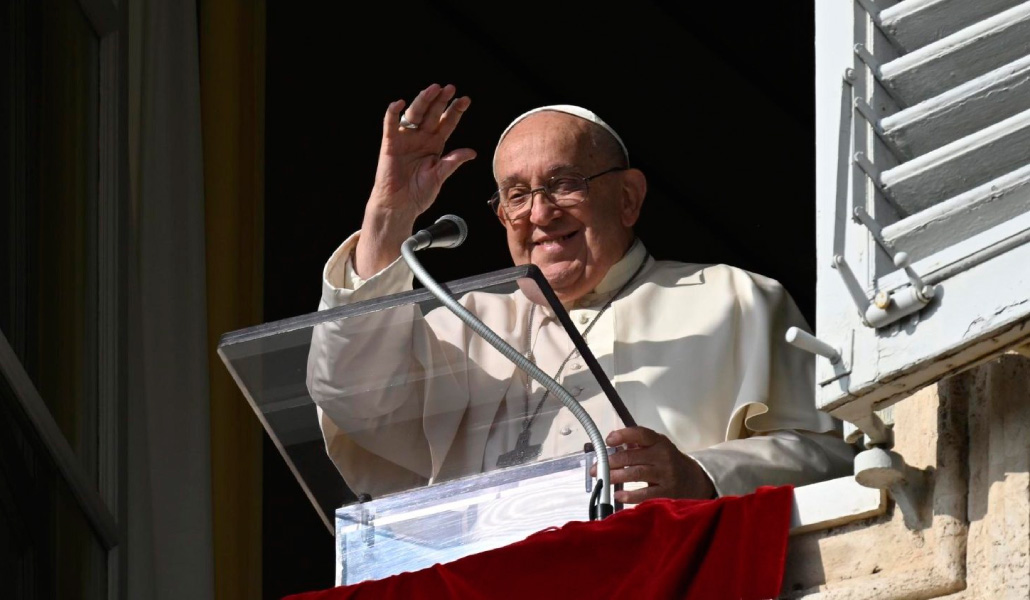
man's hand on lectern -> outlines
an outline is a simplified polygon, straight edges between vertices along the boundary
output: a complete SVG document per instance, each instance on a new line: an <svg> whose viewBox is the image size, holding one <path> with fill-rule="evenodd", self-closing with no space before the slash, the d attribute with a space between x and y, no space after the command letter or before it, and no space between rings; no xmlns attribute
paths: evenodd
<svg viewBox="0 0 1030 600"><path fill-rule="evenodd" d="M607 445L620 448L609 457L612 484L639 482L648 483L646 488L617 491L614 496L615 501L627 504L637 504L649 499L662 497L669 498L711 499L717 496L713 483L695 460L679 451L669 438L648 428L638 426L616 430L610 433L605 440ZM596 476L596 465L591 473Z"/></svg>

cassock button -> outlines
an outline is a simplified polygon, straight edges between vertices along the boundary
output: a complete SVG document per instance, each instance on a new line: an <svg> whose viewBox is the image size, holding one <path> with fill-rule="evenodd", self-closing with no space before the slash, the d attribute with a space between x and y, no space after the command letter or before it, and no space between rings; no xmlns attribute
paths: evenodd
<svg viewBox="0 0 1030 600"><path fill-rule="evenodd" d="M570 365L570 369L574 371L577 370L581 369L582 367L581 363L575 362Z"/></svg>
<svg viewBox="0 0 1030 600"><path fill-rule="evenodd" d="M579 386L575 386L570 390L572 395L572 396L577 397L583 392L584 388Z"/></svg>
<svg viewBox="0 0 1030 600"><path fill-rule="evenodd" d="M572 432L572 428L567 425L560 429L559 433L564 436L569 436Z"/></svg>
<svg viewBox="0 0 1030 600"><path fill-rule="evenodd" d="M589 320L589 314L588 316L585 312L580 314L579 321L582 324L587 324Z"/></svg>

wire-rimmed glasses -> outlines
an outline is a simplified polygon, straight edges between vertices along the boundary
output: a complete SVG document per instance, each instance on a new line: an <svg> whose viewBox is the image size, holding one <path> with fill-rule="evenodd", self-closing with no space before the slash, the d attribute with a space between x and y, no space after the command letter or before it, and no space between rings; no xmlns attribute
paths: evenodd
<svg viewBox="0 0 1030 600"><path fill-rule="evenodd" d="M529 214L535 195L539 192L543 192L545 198L557 207L566 208L577 205L586 199L590 181L594 179L610 173L627 170L627 166L611 168L590 176L583 176L576 174L563 174L552 177L542 186L532 189L527 184L516 183L498 190L487 202L491 209L498 217L504 216L510 221L515 221Z"/></svg>

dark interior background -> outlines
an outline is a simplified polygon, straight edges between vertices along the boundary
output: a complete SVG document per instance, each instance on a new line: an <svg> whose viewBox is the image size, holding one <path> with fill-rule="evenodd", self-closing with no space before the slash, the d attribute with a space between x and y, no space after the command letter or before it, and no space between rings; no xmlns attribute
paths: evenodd
<svg viewBox="0 0 1030 600"><path fill-rule="evenodd" d="M473 101L450 145L473 147L480 156L455 174L418 225L424 227L446 212L462 216L471 228L467 242L459 249L426 251L422 261L443 282L510 266L502 228L484 204L494 189L490 163L497 136L516 115L539 105L558 103L580 104L595 111L623 136L633 164L648 176L649 190L637 231L656 258L705 263L727 263L780 280L811 323L814 319L814 3L704 3L639 0L629 3L548 2L488 3L465 0L403 1L386 3L308 5L268 2L267 34L265 320L269 322L314 311L319 299L321 270L330 253L359 225L373 179L384 111L388 103L401 97L408 101L429 83L452 83ZM333 586L334 543L273 445L266 438L264 500L264 597Z"/></svg>

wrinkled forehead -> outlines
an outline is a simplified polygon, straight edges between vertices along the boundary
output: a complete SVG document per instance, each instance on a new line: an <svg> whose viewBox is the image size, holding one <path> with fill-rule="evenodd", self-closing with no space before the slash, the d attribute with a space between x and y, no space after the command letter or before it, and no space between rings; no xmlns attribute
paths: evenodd
<svg viewBox="0 0 1030 600"><path fill-rule="evenodd" d="M526 119L512 128L498 146L494 158L494 177L499 183L510 178L526 179L536 175L554 174L565 169L592 168L594 163L599 161L600 149L594 144L590 129L591 124L567 115L552 113L542 113Z"/></svg>
<svg viewBox="0 0 1030 600"><path fill-rule="evenodd" d="M514 151L512 141L516 139L520 142L517 149L523 152L535 141L538 145L537 151L543 150L554 150L557 145L563 146L567 151L572 147L580 148L580 144L591 144L599 138L615 141L622 154L625 164L629 166L628 151L620 136L593 111L574 105L549 105L530 110L515 118L502 133L496 146L492 164L495 180L506 175L498 173L498 159L504 150L506 158ZM531 136L541 136L535 140Z"/></svg>

